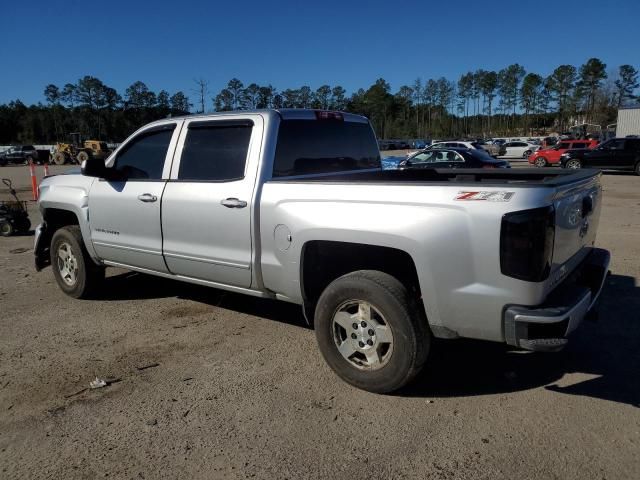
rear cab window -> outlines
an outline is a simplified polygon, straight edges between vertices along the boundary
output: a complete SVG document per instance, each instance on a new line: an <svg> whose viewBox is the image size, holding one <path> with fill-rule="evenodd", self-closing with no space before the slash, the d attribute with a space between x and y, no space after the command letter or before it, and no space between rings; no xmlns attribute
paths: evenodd
<svg viewBox="0 0 640 480"><path fill-rule="evenodd" d="M369 169L381 169L381 161L376 138L369 124L336 119L304 120L284 120L280 122L272 177L288 177L308 174L331 173Z"/></svg>

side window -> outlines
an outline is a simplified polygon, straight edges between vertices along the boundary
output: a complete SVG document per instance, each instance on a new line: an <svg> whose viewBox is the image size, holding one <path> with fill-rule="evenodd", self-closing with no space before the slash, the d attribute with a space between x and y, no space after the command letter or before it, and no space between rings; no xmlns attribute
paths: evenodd
<svg viewBox="0 0 640 480"><path fill-rule="evenodd" d="M182 153L178 175L178 179L185 180L225 181L241 180L244 176L246 162L253 123L249 121L219 121L217 122L202 122L190 123Z"/></svg>
<svg viewBox="0 0 640 480"><path fill-rule="evenodd" d="M418 154L409 160L414 163L431 163L436 161L436 159L438 152L428 151L430 152L425 152Z"/></svg>
<svg viewBox="0 0 640 480"><path fill-rule="evenodd" d="M457 163L464 163L465 161L464 157L462 157L462 155L457 152L448 152L448 156L447 160L448 162Z"/></svg>
<svg viewBox="0 0 640 480"><path fill-rule="evenodd" d="M617 140L613 140L609 145L609 147L610 149L621 150L624 148L625 141L622 139L615 139Z"/></svg>
<svg viewBox="0 0 640 480"><path fill-rule="evenodd" d="M574 143L572 146L572 148L576 149L580 149L588 147L586 143L582 143L578 142L579 143Z"/></svg>
<svg viewBox="0 0 640 480"><path fill-rule="evenodd" d="M569 143L565 142L561 142L558 146L558 149L568 149L572 148L572 145Z"/></svg>
<svg viewBox="0 0 640 480"><path fill-rule="evenodd" d="M125 145L124 149L118 153L114 166L115 170L121 172L126 179L143 179L156 180L161 178L166 156L173 132L175 128L175 124L148 132L144 132Z"/></svg>

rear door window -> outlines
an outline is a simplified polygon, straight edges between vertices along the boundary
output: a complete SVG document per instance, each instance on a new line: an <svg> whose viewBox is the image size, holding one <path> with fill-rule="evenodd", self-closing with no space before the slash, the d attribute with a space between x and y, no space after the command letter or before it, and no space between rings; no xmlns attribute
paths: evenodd
<svg viewBox="0 0 640 480"><path fill-rule="evenodd" d="M182 180L205 181L230 181L243 179L253 123L249 121L215 121L213 122L196 122L189 124L188 130L179 166L178 179Z"/></svg>

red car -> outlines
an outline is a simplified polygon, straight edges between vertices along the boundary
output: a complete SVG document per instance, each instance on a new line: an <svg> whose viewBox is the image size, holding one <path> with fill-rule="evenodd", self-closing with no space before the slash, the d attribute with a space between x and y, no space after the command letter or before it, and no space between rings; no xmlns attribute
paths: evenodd
<svg viewBox="0 0 640 480"><path fill-rule="evenodd" d="M543 167L559 163L561 155L566 151L571 149L586 148L592 149L598 145L598 141L589 139L590 140L563 140L554 146L534 152L528 159L529 163L539 167Z"/></svg>

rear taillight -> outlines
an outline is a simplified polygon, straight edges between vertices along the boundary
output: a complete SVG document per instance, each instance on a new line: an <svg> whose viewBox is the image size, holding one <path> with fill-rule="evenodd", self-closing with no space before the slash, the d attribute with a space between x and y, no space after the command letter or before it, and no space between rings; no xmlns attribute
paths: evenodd
<svg viewBox="0 0 640 480"><path fill-rule="evenodd" d="M553 206L509 213L504 215L502 219L500 245L500 261L502 274L525 281L538 282L545 280L548 276L550 271L553 252L555 229L555 210Z"/></svg>

